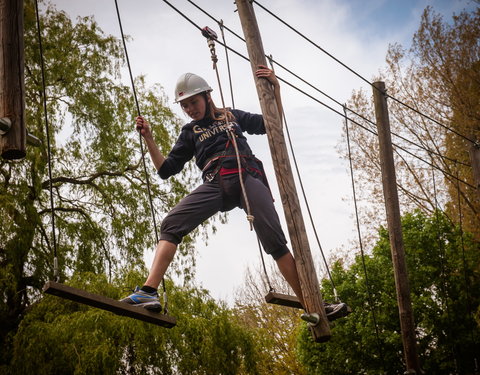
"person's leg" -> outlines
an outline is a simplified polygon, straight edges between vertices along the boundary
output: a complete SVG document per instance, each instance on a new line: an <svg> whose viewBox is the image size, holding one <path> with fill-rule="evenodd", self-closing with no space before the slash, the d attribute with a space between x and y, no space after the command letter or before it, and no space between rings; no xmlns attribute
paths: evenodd
<svg viewBox="0 0 480 375"><path fill-rule="evenodd" d="M142 306L150 310L157 311L161 311L161 306L158 298L157 289L175 255L177 245L181 242L183 237L189 233L204 221L220 210L222 202L220 191L218 184L212 183L204 183L180 201L170 212L163 221L161 227L161 234L159 243L157 244L155 256L147 279L141 288L137 287L133 293L120 301L137 306Z"/></svg>
<svg viewBox="0 0 480 375"><path fill-rule="evenodd" d="M148 276L146 282L143 284L152 288L157 289L160 283L163 278L166 271L173 259L177 248L177 245L173 243L166 240L160 240L158 244L157 244L155 256Z"/></svg>
<svg viewBox="0 0 480 375"><path fill-rule="evenodd" d="M264 185L262 181L251 176L247 175L245 179L245 187L254 220L253 222L254 228L263 246L266 253L272 255L276 262L282 275L291 287L299 300L304 307L303 297L294 258L286 245L286 239L280 224L279 218L274 206L269 189ZM246 212L246 205L242 197L242 206Z"/></svg>
<svg viewBox="0 0 480 375"><path fill-rule="evenodd" d="M276 260L278 266L282 274L292 288L299 299L305 310L304 300L296 267L295 260L289 251L284 255ZM346 303L329 303L323 302L328 321L332 321L345 316L350 313L348 307Z"/></svg>
<svg viewBox="0 0 480 375"><path fill-rule="evenodd" d="M161 231L160 240L165 240L177 245L181 242L183 237L188 234L209 218L222 209L222 196L218 183L205 182L181 200L168 214L163 220L161 226Z"/></svg>
<svg viewBox="0 0 480 375"><path fill-rule="evenodd" d="M265 250L269 254L274 258L280 271L293 290L300 302L305 307L303 295L294 257L286 246L286 240L282 230L278 216L274 207L270 193L268 189L261 181L250 176L246 177L245 184L249 201L254 218L254 227ZM348 306L344 303L324 303L325 311L329 320L334 320L346 316L349 312ZM242 198L242 206L244 206Z"/></svg>
<svg viewBox="0 0 480 375"><path fill-rule="evenodd" d="M287 241L284 233L281 227L279 218L275 208L270 191L263 183L262 181L246 174L244 184L252 215L254 216L253 225L255 230L266 253L272 255L276 260L289 251L286 245ZM245 201L242 193L241 198L241 207L247 212Z"/></svg>
<svg viewBox="0 0 480 375"><path fill-rule="evenodd" d="M276 260L277 265L280 271L295 293L303 307L305 307L304 301L297 270L294 258L290 252L288 252Z"/></svg>
<svg viewBox="0 0 480 375"><path fill-rule="evenodd" d="M160 240L157 245L156 252L150 272L145 285L155 288L157 288L174 256L178 245L181 242L182 238L220 210L222 202L221 192L217 183L204 183L182 199L169 213L162 222Z"/></svg>

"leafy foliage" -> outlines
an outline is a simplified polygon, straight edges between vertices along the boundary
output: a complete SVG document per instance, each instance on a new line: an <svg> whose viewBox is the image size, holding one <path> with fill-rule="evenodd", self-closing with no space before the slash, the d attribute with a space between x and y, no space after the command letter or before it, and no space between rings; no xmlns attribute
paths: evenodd
<svg viewBox="0 0 480 375"><path fill-rule="evenodd" d="M22 322L14 340L14 353L12 363L8 370L13 374L140 374L150 373L171 374L223 374L256 373L256 354L254 336L236 323L230 311L214 302L205 290L185 288L181 289L169 284L170 298L170 313L177 317L177 327L166 329L132 319L118 316L114 314L50 296L33 305ZM120 286L126 283L139 283L145 276L134 272L126 275L126 279L110 284L105 277L89 273L77 274L70 283L74 286L117 299L122 297Z"/></svg>
<svg viewBox="0 0 480 375"><path fill-rule="evenodd" d="M400 203L406 212L418 208L430 214L438 207L447 207L446 212L454 222L462 220L464 228L480 239L480 210L478 192L472 188L474 184L469 153L472 144L468 139L480 138L479 115L480 91L477 86L480 81L479 59L480 55L480 7L470 12L464 11L446 21L431 8L427 7L424 12L418 29L413 38L411 48L406 48L396 43L390 45L386 59L387 66L375 80L385 81L388 94L429 117L424 117L395 100L388 100L390 122L393 142L401 147L394 147L395 164ZM384 198L379 184L381 172L377 139L374 135L349 122L350 136L358 195L362 202L362 223L368 227L365 233L371 233L385 220L378 212ZM352 95L348 105L364 118L350 113L350 117L367 128L375 130L375 118L371 94L360 90ZM340 152L346 157L345 148Z"/></svg>
<svg viewBox="0 0 480 375"><path fill-rule="evenodd" d="M456 371L461 374L473 373L474 360L480 351L480 324L474 320L474 314L480 310L480 244L451 223L444 214L437 212L431 218L419 211L405 215L402 222L412 302L417 330L418 349L423 369L429 374L447 374ZM311 343L310 333L303 329L299 344L300 355L310 374L402 374L404 370L403 352L388 233L386 229L380 228L379 238L371 255L364 258L369 282L364 273L362 258L358 256L349 268L338 261L332 270L338 293L351 307L353 311L347 318L336 321L331 341L326 344ZM333 298L330 284L324 281L323 288L324 299Z"/></svg>
<svg viewBox="0 0 480 375"><path fill-rule="evenodd" d="M26 122L29 132L43 141L39 148L28 147L26 159L18 162L0 160L0 320L0 365L8 364L13 355L12 344L17 330L24 317L29 325L37 315L28 315L29 306L38 302L42 285L53 276L53 258L57 254L61 280L67 280L75 273L91 273L108 276L108 280L128 269L143 270L143 253L146 248L154 248L155 239L140 148L140 139L133 126L136 110L130 88L122 84L120 74L123 63L123 50L118 39L103 32L92 17L79 18L74 22L64 13L48 5L41 15L41 28L45 62L46 94L52 161L52 178L49 177L46 128L44 120L41 68L33 1L25 1L25 62ZM168 152L181 126L180 122L166 105L166 99L161 86L147 87L143 77L138 77L135 83L142 112L152 124L152 130L163 152ZM191 188L197 177L191 173L193 165L189 165L178 177L165 182L151 184L153 204L160 218L174 206ZM174 270L188 281L194 271L194 242L199 230L186 238L181 245ZM92 327L95 319L107 319L98 311L98 317L85 318L84 325ZM53 191L55 231L50 203L50 183ZM148 173L156 175L150 161L146 160ZM70 322L77 331L82 323L78 320ZM41 334L44 327L39 324L37 333ZM52 314L46 323L51 323L55 318Z"/></svg>
<svg viewBox="0 0 480 375"><path fill-rule="evenodd" d="M402 101L388 100L393 143L402 147L394 147L395 166L400 203L404 211L414 213L405 216L403 223L412 298L418 332L419 351L426 374L472 373L475 354L479 353L478 310L479 257L480 200L474 186L469 150L472 146L470 139L478 139L480 133L478 112L480 100L478 85L480 81L479 69L480 7L471 12L463 11L446 21L427 6L409 49L397 44L391 44L386 59L387 67L376 80L385 81L388 94ZM367 243L375 246L371 255L365 259L371 296L366 293L366 283L362 264L357 257L349 270L340 261L334 270L341 283L339 292L354 308L354 316L337 323L331 345L318 348L306 345L307 335L303 337L303 359L313 373L392 373L402 373L402 351L387 231L379 230L377 238L372 230L386 220L382 217L383 193L379 183L381 170L376 137L350 122L349 131L362 222L367 228ZM373 104L368 93L354 92L349 105L364 117L351 114L354 119L367 127L374 127ZM429 119L408 108L403 103L427 115ZM460 227L472 235L462 236ZM445 207L441 214L437 207ZM476 312L477 325L473 317Z"/></svg>
<svg viewBox="0 0 480 375"><path fill-rule="evenodd" d="M278 292L292 295L293 293L277 267L270 267L268 274L270 278L268 282L260 269L246 271L245 282L236 299L234 311L240 324L253 332L256 341L260 349L258 353L259 358L258 365L259 374L269 374L284 375L291 374L302 375L307 373L297 357L297 338L300 327L299 310L265 303L264 294L271 287Z"/></svg>

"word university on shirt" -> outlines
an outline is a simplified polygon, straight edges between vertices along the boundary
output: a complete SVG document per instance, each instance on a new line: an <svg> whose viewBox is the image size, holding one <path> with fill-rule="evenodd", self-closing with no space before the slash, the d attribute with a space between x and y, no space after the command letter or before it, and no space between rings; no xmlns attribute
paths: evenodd
<svg viewBox="0 0 480 375"><path fill-rule="evenodd" d="M201 142L219 133L227 130L227 126L225 122L223 121L217 121L212 123L212 125L208 128L203 128L198 125L193 125L193 130L195 134L203 133L199 136L198 140ZM234 123L230 123L230 125L237 125Z"/></svg>

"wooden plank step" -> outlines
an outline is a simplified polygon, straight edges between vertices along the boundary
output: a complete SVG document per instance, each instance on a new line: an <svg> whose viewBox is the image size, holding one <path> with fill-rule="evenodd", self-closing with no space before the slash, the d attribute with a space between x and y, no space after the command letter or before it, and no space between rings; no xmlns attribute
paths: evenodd
<svg viewBox="0 0 480 375"><path fill-rule="evenodd" d="M153 312L141 307L135 307L125 303L106 297L98 295L79 289L59 283L50 281L45 284L43 292L76 302L91 306L112 312L118 315L125 316L168 328L173 328L176 324L176 318L163 314Z"/></svg>
<svg viewBox="0 0 480 375"><path fill-rule="evenodd" d="M280 305L294 308L303 309L303 308L299 300L296 296L292 296L284 294L273 292L269 292L265 297L266 302L268 303Z"/></svg>

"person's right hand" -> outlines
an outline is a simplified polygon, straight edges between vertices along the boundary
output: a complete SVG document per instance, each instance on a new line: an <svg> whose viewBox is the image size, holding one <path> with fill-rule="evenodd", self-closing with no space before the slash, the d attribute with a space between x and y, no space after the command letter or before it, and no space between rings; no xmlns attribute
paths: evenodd
<svg viewBox="0 0 480 375"><path fill-rule="evenodd" d="M140 132L140 133L143 137L147 137L151 136L151 131L149 123L141 116L137 116L136 119L136 130Z"/></svg>

